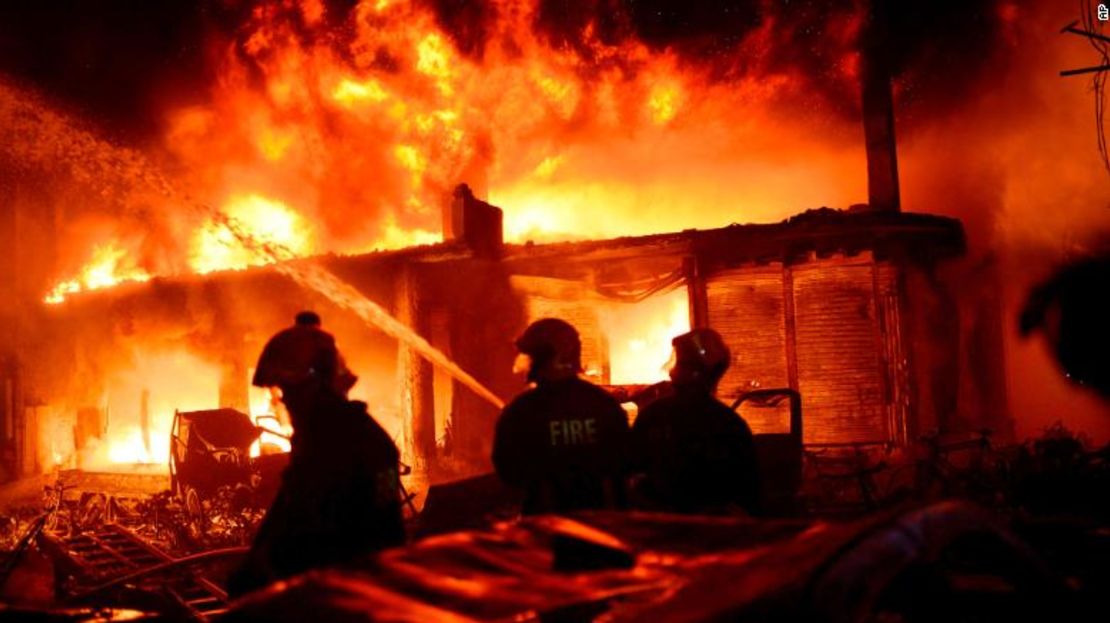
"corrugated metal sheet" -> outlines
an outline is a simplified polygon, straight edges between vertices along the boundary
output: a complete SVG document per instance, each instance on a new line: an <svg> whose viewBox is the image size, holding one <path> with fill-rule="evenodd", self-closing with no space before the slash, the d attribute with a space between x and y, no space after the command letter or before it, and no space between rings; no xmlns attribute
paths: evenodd
<svg viewBox="0 0 1110 623"><path fill-rule="evenodd" d="M805 441L809 443L887 441L890 437L889 409L884 385L883 350L878 325L874 287L873 264L832 259L801 264L793 269L798 381L804 409Z"/></svg>
<svg viewBox="0 0 1110 623"><path fill-rule="evenodd" d="M817 259L791 266L786 286L782 264L728 269L711 274L705 280L709 325L720 332L733 351L733 363L720 384L719 397L728 403L743 392L758 388L792 387L791 376L802 397L806 443L902 441L909 398L900 323L896 268L886 263L873 264L868 254L848 258ZM605 384L609 378L608 346L599 321L598 302L592 299L567 300L532 295L526 297L529 320L550 316L566 319L579 329L583 342L583 364L588 370L601 372L591 379ZM773 407L751 407L742 412L755 432L786 432L789 426L788 404ZM789 361L787 291L792 293L794 362Z"/></svg>
<svg viewBox="0 0 1110 623"><path fill-rule="evenodd" d="M733 363L719 386L719 398L730 403L736 396L751 389L789 387L785 346L786 336L784 309L783 273L781 263L768 266L726 270L711 275L706 282L709 326L720 332L733 351ZM790 429L788 404L773 408L747 408L743 414L754 432L785 432Z"/></svg>
<svg viewBox="0 0 1110 623"><path fill-rule="evenodd" d="M900 443L907 443L911 434L909 418L911 398L909 386L909 371L908 360L902 334L901 302L898 268L889 262L878 262L875 267L875 283L877 299L880 311L879 316L884 356L883 367L886 374L887 392L892 439Z"/></svg>

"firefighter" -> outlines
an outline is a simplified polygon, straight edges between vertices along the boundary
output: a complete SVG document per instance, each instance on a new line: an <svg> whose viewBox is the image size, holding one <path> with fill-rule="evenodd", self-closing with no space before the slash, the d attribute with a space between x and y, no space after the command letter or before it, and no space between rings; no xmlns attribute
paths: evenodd
<svg viewBox="0 0 1110 623"><path fill-rule="evenodd" d="M364 403L348 400L347 393L357 379L344 364L332 336L321 329L319 316L312 312L301 312L293 326L274 335L264 347L251 382L258 387L278 387L294 428L289 464L283 474L281 488L263 520L244 565L231 578L228 591L235 596L273 582L314 568L352 563L375 551L404 543L399 477L399 453L391 438L368 413Z"/></svg>
<svg viewBox="0 0 1110 623"><path fill-rule="evenodd" d="M1097 393L1105 400L1110 400L1110 367L1106 363L1106 353L1110 345L1110 313L1107 308L1105 295L1107 285L1110 281L1110 251L1078 260L1062 268L1047 281L1034 288L1030 294L1020 317L1020 330L1026 336L1042 331L1066 378Z"/></svg>
<svg viewBox="0 0 1110 623"><path fill-rule="evenodd" d="M527 514L621 507L624 503L624 463L628 433L628 420L619 403L602 389L580 378L581 366L581 344L577 330L564 320L548 318L532 323L515 343L520 354L515 369L519 372L527 371L527 378L534 386L518 396L504 409L497 423L492 458L495 469L505 483L524 492L523 512Z"/></svg>
<svg viewBox="0 0 1110 623"><path fill-rule="evenodd" d="M744 419L715 398L717 385L730 363L730 352L719 334L711 329L697 329L673 339L672 392L647 405L638 415L632 430L632 467L636 474L637 504L653 510L682 513L721 514L741 510L751 513L756 512L758 483L752 433Z"/></svg>

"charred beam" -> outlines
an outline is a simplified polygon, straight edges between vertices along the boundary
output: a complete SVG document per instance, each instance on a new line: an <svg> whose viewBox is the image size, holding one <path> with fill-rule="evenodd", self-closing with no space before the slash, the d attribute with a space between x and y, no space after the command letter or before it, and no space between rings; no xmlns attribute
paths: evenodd
<svg viewBox="0 0 1110 623"><path fill-rule="evenodd" d="M1110 70L1110 65L1101 65L1097 66L1068 70L1064 70L1060 72L1060 77L1066 77L1091 73L1095 73Z"/></svg>

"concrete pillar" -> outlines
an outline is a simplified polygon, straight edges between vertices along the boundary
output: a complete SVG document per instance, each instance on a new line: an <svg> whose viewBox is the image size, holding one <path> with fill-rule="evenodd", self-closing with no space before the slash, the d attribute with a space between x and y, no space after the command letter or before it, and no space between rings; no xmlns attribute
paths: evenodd
<svg viewBox="0 0 1110 623"><path fill-rule="evenodd" d="M434 370L432 365L415 351L403 343L399 343L398 364L398 374L401 391L401 409L403 425L402 457L416 472L425 473L435 456ZM429 336L430 320L427 306L422 299L417 269L413 266L404 266L399 272L395 298L396 318L423 336Z"/></svg>

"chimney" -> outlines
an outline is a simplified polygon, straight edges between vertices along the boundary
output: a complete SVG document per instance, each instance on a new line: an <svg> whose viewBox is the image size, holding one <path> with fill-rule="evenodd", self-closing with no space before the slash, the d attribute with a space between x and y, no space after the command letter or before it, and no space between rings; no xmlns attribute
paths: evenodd
<svg viewBox="0 0 1110 623"><path fill-rule="evenodd" d="M868 202L871 210L900 212L900 194L895 136L888 25L889 21L888 8L889 0L872 0L861 40L861 95L868 173Z"/></svg>
<svg viewBox="0 0 1110 623"><path fill-rule="evenodd" d="M460 183L455 189L451 199L444 212L444 238L448 241L461 240L479 257L493 259L500 257L503 243L503 215L502 210L475 197L469 186Z"/></svg>

